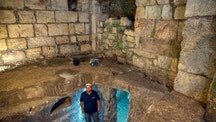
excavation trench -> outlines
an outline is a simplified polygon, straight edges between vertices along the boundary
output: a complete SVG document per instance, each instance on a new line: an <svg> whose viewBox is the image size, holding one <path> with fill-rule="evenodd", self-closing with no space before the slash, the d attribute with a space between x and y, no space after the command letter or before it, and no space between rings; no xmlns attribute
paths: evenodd
<svg viewBox="0 0 216 122"><path fill-rule="evenodd" d="M78 121L82 121L83 117L79 107L79 95L84 89L85 83L92 83L95 90L99 93L102 104L101 103L100 120L105 122L142 121L156 121L160 120L164 121L173 120L190 120L201 121L204 110L196 101L174 91L170 93L165 86L148 80L143 73L133 66L124 64L119 64L113 60L101 60L99 66L93 67L87 62L80 62L80 65L76 66L73 65L72 61L65 59L58 58L52 60L20 67L13 70L0 73L0 80L5 82L0 82L1 91L0 102L0 119L2 122L7 121L55 121L66 121L70 122ZM121 121L119 117L123 117L125 120ZM194 108L190 108L192 104Z"/></svg>

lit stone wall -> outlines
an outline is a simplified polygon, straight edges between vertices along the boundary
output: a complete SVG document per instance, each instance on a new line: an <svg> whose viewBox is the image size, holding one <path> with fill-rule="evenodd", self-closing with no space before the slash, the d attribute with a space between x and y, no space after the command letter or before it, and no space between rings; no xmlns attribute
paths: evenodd
<svg viewBox="0 0 216 122"><path fill-rule="evenodd" d="M0 71L9 68L13 65L18 65L28 61L59 56L71 55L91 51L90 30L90 18L91 20L90 11L90 0L78 0L76 11L71 11L68 7L68 0L18 0L20 1L12 0L1 0L0 3L0 53Z"/></svg>

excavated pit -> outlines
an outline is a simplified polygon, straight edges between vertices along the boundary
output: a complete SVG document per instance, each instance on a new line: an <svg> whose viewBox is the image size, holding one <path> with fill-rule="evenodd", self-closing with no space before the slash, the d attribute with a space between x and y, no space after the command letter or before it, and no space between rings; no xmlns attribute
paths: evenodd
<svg viewBox="0 0 216 122"><path fill-rule="evenodd" d="M100 113L101 122L113 122L117 121L117 115L116 90L121 90L130 94L128 121L130 122L135 121L139 122L148 121L203 121L204 108L196 101L181 94L174 91L169 92L165 86L156 82L151 81L145 77L145 75L135 67L125 64L119 64L114 60L100 60L100 65L96 67L92 67L87 61L81 62L79 66L74 66L71 60L63 58L54 59L24 66L9 71L1 72L0 75L0 119L2 122L11 121L23 121L21 122L29 121L33 122L40 121L64 121L69 122L79 114L71 111L80 109L76 107L72 107L74 103L79 102L77 97L73 97L77 91L83 91L85 84L89 82L94 84L95 88L100 94L102 102L102 110Z"/></svg>

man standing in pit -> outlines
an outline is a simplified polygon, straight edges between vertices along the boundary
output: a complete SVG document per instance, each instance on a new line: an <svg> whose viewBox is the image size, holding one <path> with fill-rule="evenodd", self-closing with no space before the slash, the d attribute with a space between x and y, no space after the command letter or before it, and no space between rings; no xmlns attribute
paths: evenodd
<svg viewBox="0 0 216 122"><path fill-rule="evenodd" d="M98 112L100 111L100 99L98 93L96 91L92 90L92 85L89 83L87 83L86 86L86 91L82 92L80 99L80 104L82 111L83 113L84 111L85 117L86 122L91 122L91 118L93 118L94 122L99 122Z"/></svg>

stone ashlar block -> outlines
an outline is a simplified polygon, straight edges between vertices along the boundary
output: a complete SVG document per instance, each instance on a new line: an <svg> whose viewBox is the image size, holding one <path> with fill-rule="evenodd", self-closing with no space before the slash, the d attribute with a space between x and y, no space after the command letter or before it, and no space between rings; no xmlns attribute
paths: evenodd
<svg viewBox="0 0 216 122"><path fill-rule="evenodd" d="M42 55L46 57L52 57L56 56L56 48L54 47L42 47Z"/></svg>
<svg viewBox="0 0 216 122"><path fill-rule="evenodd" d="M90 16L88 12L79 12L79 22L90 22Z"/></svg>
<svg viewBox="0 0 216 122"><path fill-rule="evenodd" d="M76 43L77 41L77 40L76 36L70 36L70 39L71 43Z"/></svg>
<svg viewBox="0 0 216 122"><path fill-rule="evenodd" d="M135 16L135 20L140 19L146 19L146 8L144 7L137 7Z"/></svg>
<svg viewBox="0 0 216 122"><path fill-rule="evenodd" d="M24 0L0 0L0 8L11 9L23 9L24 7Z"/></svg>
<svg viewBox="0 0 216 122"><path fill-rule="evenodd" d="M181 71L179 71L176 78L174 82L174 90L183 94L187 96L189 96L201 102L206 103L207 101L207 94L210 86L211 80L205 77Z"/></svg>
<svg viewBox="0 0 216 122"><path fill-rule="evenodd" d="M173 7L170 5L164 5L163 8L162 15L162 19L167 20L172 20L173 18Z"/></svg>
<svg viewBox="0 0 216 122"><path fill-rule="evenodd" d="M7 38L8 37L7 32L6 25L0 25L0 39L3 38Z"/></svg>
<svg viewBox="0 0 216 122"><path fill-rule="evenodd" d="M26 58L25 53L22 51L16 51L14 52L9 52L2 55L2 58L4 62L4 64L14 64L25 60Z"/></svg>
<svg viewBox="0 0 216 122"><path fill-rule="evenodd" d="M156 4L156 1L154 0L136 0L136 5L137 7L141 6L145 6L154 5Z"/></svg>
<svg viewBox="0 0 216 122"><path fill-rule="evenodd" d="M69 39L68 36L63 36L59 37L56 37L56 43L59 44L64 44L69 43Z"/></svg>
<svg viewBox="0 0 216 122"><path fill-rule="evenodd" d="M56 22L77 22L78 18L77 12L71 11L57 11L55 12L56 18Z"/></svg>
<svg viewBox="0 0 216 122"><path fill-rule="evenodd" d="M174 0L174 5L185 5L187 1L188 0Z"/></svg>
<svg viewBox="0 0 216 122"><path fill-rule="evenodd" d="M163 56L158 56L157 65L159 67L163 69L170 70L172 62L172 58L171 57Z"/></svg>
<svg viewBox="0 0 216 122"><path fill-rule="evenodd" d="M16 37L33 37L34 36L33 25L31 24L16 24L14 25L8 25L8 29L9 37L13 37L11 38Z"/></svg>
<svg viewBox="0 0 216 122"><path fill-rule="evenodd" d="M174 19L186 19L185 14L185 6L180 6L176 8L174 14Z"/></svg>
<svg viewBox="0 0 216 122"><path fill-rule="evenodd" d="M141 56L133 55L132 59L133 65L139 67L140 68L144 68L146 65L143 59L141 58L139 57Z"/></svg>
<svg viewBox="0 0 216 122"><path fill-rule="evenodd" d="M85 41L89 41L90 39L89 35L83 35L81 36L77 36L77 40L80 42Z"/></svg>
<svg viewBox="0 0 216 122"><path fill-rule="evenodd" d="M36 37L34 38L29 38L28 41L28 48L32 48L46 46L55 46L56 45L55 42L54 38L50 37Z"/></svg>
<svg viewBox="0 0 216 122"><path fill-rule="evenodd" d="M69 33L69 28L67 24L48 24L48 34L51 36L64 35L68 35Z"/></svg>
<svg viewBox="0 0 216 122"><path fill-rule="evenodd" d="M41 54L42 54L41 48L34 48L26 50L26 55L28 59L35 59L42 58Z"/></svg>
<svg viewBox="0 0 216 122"><path fill-rule="evenodd" d="M216 29L215 31L216 26L216 22L214 18L191 18L186 20L185 25L183 32L183 40L181 43L181 50L179 64L178 69L184 71L189 72L192 74L202 74L202 75L207 77L210 79L213 77L216 70L215 64L216 56L216 48L215 37Z"/></svg>
<svg viewBox="0 0 216 122"><path fill-rule="evenodd" d="M5 39L0 39L0 51L8 50L7 49L7 47Z"/></svg>
<svg viewBox="0 0 216 122"><path fill-rule="evenodd" d="M150 20L142 19L135 21L134 27L135 31L134 32L135 36L146 37L150 37L151 36L155 25L154 21Z"/></svg>
<svg viewBox="0 0 216 122"><path fill-rule="evenodd" d="M185 14L186 17L199 16L212 16L216 15L216 9L215 4L216 6L216 1L214 0L188 0L187 3Z"/></svg>
<svg viewBox="0 0 216 122"><path fill-rule="evenodd" d="M9 10L0 10L0 16L1 14L0 19L0 23L15 23L16 22L16 18L14 12Z"/></svg>
<svg viewBox="0 0 216 122"><path fill-rule="evenodd" d="M34 11L18 11L19 22L22 23L35 23L36 21L34 14Z"/></svg>
<svg viewBox="0 0 216 122"><path fill-rule="evenodd" d="M70 55L70 54L79 52L79 50L78 46L74 45L66 44L68 45L60 45L59 48L60 52L59 50L60 54L61 55Z"/></svg>
<svg viewBox="0 0 216 122"><path fill-rule="evenodd" d="M174 21L157 21L156 26L155 37L159 39L170 40L175 40L177 36L178 24L178 22Z"/></svg>
<svg viewBox="0 0 216 122"><path fill-rule="evenodd" d="M54 11L36 11L36 17L37 23L51 23L55 22L54 15Z"/></svg>
<svg viewBox="0 0 216 122"><path fill-rule="evenodd" d="M170 41L165 40L155 39L145 38L147 39L142 39L141 42L141 49L144 51L157 54L165 56L169 56L170 50Z"/></svg>
<svg viewBox="0 0 216 122"><path fill-rule="evenodd" d="M75 33L78 34L85 34L85 27L84 23L78 23L76 24L75 25Z"/></svg>
<svg viewBox="0 0 216 122"><path fill-rule="evenodd" d="M47 31L47 26L44 24L35 24L34 26L35 34L37 37L42 36L47 36L48 32Z"/></svg>
<svg viewBox="0 0 216 122"><path fill-rule="evenodd" d="M163 6L161 5L156 5L154 6L147 6L146 9L146 18L149 19L160 19L161 18Z"/></svg>
<svg viewBox="0 0 216 122"><path fill-rule="evenodd" d="M9 39L7 40L8 48L8 49L13 50L22 50L27 48L26 40L23 38L20 38L16 39Z"/></svg>
<svg viewBox="0 0 216 122"><path fill-rule="evenodd" d="M43 9L46 9L46 3L47 5L46 0L25 0L25 7L31 9L41 9L39 10Z"/></svg>
<svg viewBox="0 0 216 122"><path fill-rule="evenodd" d="M51 0L51 9L54 10L68 10L68 4L67 0Z"/></svg>
<svg viewBox="0 0 216 122"><path fill-rule="evenodd" d="M80 45L80 51L82 52L86 52L91 51L92 48L90 44L83 44L85 45Z"/></svg>

